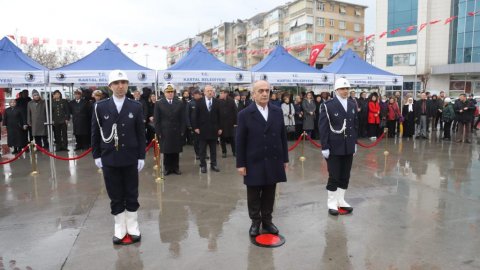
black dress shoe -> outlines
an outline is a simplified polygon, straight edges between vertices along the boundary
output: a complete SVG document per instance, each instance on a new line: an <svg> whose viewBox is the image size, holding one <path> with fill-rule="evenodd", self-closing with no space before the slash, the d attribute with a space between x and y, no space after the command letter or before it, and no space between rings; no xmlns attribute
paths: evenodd
<svg viewBox="0 0 480 270"><path fill-rule="evenodd" d="M252 222L251 226L249 230L249 235L252 237L258 236L260 233L260 222Z"/></svg>
<svg viewBox="0 0 480 270"><path fill-rule="evenodd" d="M122 239L116 238L118 237L113 236L112 240L113 244L117 245L121 245L122 243Z"/></svg>
<svg viewBox="0 0 480 270"><path fill-rule="evenodd" d="M212 170L216 172L220 172L220 170L217 166L213 165L211 166L211 170Z"/></svg>
<svg viewBox="0 0 480 270"><path fill-rule="evenodd" d="M200 157L198 156L196 156L196 160L200 160Z"/></svg>
<svg viewBox="0 0 480 270"><path fill-rule="evenodd" d="M135 236L137 235L130 235L131 241L132 239L132 244L135 243L140 242L141 240L141 235Z"/></svg>
<svg viewBox="0 0 480 270"><path fill-rule="evenodd" d="M170 175L172 172L168 170L167 169L164 173L165 176Z"/></svg>
<svg viewBox="0 0 480 270"><path fill-rule="evenodd" d="M205 167L201 167L201 173L207 173L207 168Z"/></svg>
<svg viewBox="0 0 480 270"><path fill-rule="evenodd" d="M227 156L227 154L226 153L222 153L222 158L226 158Z"/></svg>
<svg viewBox="0 0 480 270"><path fill-rule="evenodd" d="M338 210L334 209L328 209L328 213L331 215L336 216L338 216L339 213Z"/></svg>
<svg viewBox="0 0 480 270"><path fill-rule="evenodd" d="M209 160L209 156L206 156L205 159L208 160Z"/></svg>
<svg viewBox="0 0 480 270"><path fill-rule="evenodd" d="M183 173L178 169L174 170L173 173L177 174L175 175L180 175Z"/></svg>
<svg viewBox="0 0 480 270"><path fill-rule="evenodd" d="M350 214L353 212L353 207L340 207L338 208L342 211L339 211L340 216L341 215L345 215Z"/></svg>
<svg viewBox="0 0 480 270"><path fill-rule="evenodd" d="M278 228L272 223L262 223L262 230L267 233L272 234L278 234L279 232Z"/></svg>

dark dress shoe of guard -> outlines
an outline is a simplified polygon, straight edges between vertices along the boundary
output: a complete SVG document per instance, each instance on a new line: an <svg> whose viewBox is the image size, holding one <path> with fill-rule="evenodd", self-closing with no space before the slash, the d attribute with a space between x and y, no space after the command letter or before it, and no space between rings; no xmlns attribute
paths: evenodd
<svg viewBox="0 0 480 270"><path fill-rule="evenodd" d="M227 154L226 153L222 153L222 158L226 158L227 156Z"/></svg>
<svg viewBox="0 0 480 270"><path fill-rule="evenodd" d="M175 173L176 175L180 175L183 173L178 169L176 169L172 172Z"/></svg>
<svg viewBox="0 0 480 270"><path fill-rule="evenodd" d="M220 170L217 166L213 165L211 166L211 170L212 170L216 172L220 172Z"/></svg>
<svg viewBox="0 0 480 270"><path fill-rule="evenodd" d="M19 151L15 150L12 152L10 153L14 155L15 155L19 153Z"/></svg>
<svg viewBox="0 0 480 270"><path fill-rule="evenodd" d="M122 239L116 238L118 237L113 236L112 240L113 244L117 245L121 245L122 243Z"/></svg>
<svg viewBox="0 0 480 270"><path fill-rule="evenodd" d="M353 207L339 207L339 211L338 211L340 215L344 215L351 214L353 211Z"/></svg>
<svg viewBox="0 0 480 270"><path fill-rule="evenodd" d="M132 244L135 243L140 242L141 240L141 235L130 235L131 241L132 239Z"/></svg>
<svg viewBox="0 0 480 270"><path fill-rule="evenodd" d="M328 213L333 216L338 216L339 213L338 210L334 209L328 209Z"/></svg>
<svg viewBox="0 0 480 270"><path fill-rule="evenodd" d="M201 173L207 173L207 168L205 167L201 167Z"/></svg>
<svg viewBox="0 0 480 270"><path fill-rule="evenodd" d="M260 222L252 222L251 226L249 230L249 235L252 237L258 236L260 233Z"/></svg>
<svg viewBox="0 0 480 270"><path fill-rule="evenodd" d="M166 170L164 174L166 176L171 174L172 172L168 170Z"/></svg>
<svg viewBox="0 0 480 270"><path fill-rule="evenodd" d="M272 223L262 223L262 228L263 232L271 234L278 234L279 232L278 228Z"/></svg>

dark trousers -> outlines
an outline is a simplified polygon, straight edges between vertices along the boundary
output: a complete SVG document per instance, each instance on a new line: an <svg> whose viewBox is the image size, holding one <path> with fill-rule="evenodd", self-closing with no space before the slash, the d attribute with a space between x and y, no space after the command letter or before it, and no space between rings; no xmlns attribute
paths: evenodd
<svg viewBox="0 0 480 270"><path fill-rule="evenodd" d="M211 166L215 166L217 165L216 160L216 150L217 140L215 139L203 140L205 139L200 139L199 142L200 165L200 167L206 167L206 149L208 144L210 151L210 162Z"/></svg>
<svg viewBox="0 0 480 270"><path fill-rule="evenodd" d="M453 121L445 121L444 124L444 135L443 137L447 139L451 139L451 135L450 130L452 122Z"/></svg>
<svg viewBox="0 0 480 270"><path fill-rule="evenodd" d="M379 124L368 124L368 136L371 137L377 137L379 134Z"/></svg>
<svg viewBox="0 0 480 270"><path fill-rule="evenodd" d="M295 127L295 136L294 140L297 140L303 132L303 124L296 124Z"/></svg>
<svg viewBox="0 0 480 270"><path fill-rule="evenodd" d="M154 127L150 126L148 123L146 126L146 142L148 146L153 139L154 139L155 131Z"/></svg>
<svg viewBox="0 0 480 270"><path fill-rule="evenodd" d="M231 146L232 153L234 156L236 152L235 149L235 137L222 137L224 136L220 137L220 138L222 153L227 153L226 145L228 142Z"/></svg>
<svg viewBox="0 0 480 270"><path fill-rule="evenodd" d="M361 138L363 138L367 136L367 129L368 125L367 118L364 116L359 116L359 120L358 135Z"/></svg>
<svg viewBox="0 0 480 270"><path fill-rule="evenodd" d="M35 142L35 143L48 150L49 146L48 137L46 136L34 136Z"/></svg>
<svg viewBox="0 0 480 270"><path fill-rule="evenodd" d="M396 126L397 122L396 120L388 120L387 123L388 133L388 137L393 138L391 137L395 137Z"/></svg>
<svg viewBox="0 0 480 270"><path fill-rule="evenodd" d="M272 224L272 216L275 197L276 184L273 185L261 186L247 186L247 200L249 216L252 222L261 222L265 224Z"/></svg>
<svg viewBox="0 0 480 270"><path fill-rule="evenodd" d="M57 147L57 149L67 148L68 143L67 136L67 125L66 123L63 123L59 124L54 124L53 127L54 134L55 144Z"/></svg>
<svg viewBox="0 0 480 270"><path fill-rule="evenodd" d="M194 133L192 133L193 141L194 151L197 157L198 156L200 155L200 146L198 134Z"/></svg>
<svg viewBox="0 0 480 270"><path fill-rule="evenodd" d="M179 153L164 153L164 160L163 162L165 171L170 171L179 170Z"/></svg>
<svg viewBox="0 0 480 270"><path fill-rule="evenodd" d="M442 114L441 112L437 112L434 119L433 124L433 130L436 130L438 125L440 124L440 128L442 131L443 127L443 123L441 119L442 118Z"/></svg>
<svg viewBox="0 0 480 270"><path fill-rule="evenodd" d="M353 160L353 155L334 155L330 154L329 158L327 160L327 166L329 174L328 182L326 188L327 190L336 192L337 188L347 189L349 184L350 174L351 169Z"/></svg>
<svg viewBox="0 0 480 270"><path fill-rule="evenodd" d="M458 127L457 140L461 140L463 139L466 141L470 141L471 137L471 123L461 122L459 120L458 125Z"/></svg>
<svg viewBox="0 0 480 270"><path fill-rule="evenodd" d="M86 149L90 147L90 135L75 135L76 143L76 148L81 149Z"/></svg>
<svg viewBox="0 0 480 270"><path fill-rule="evenodd" d="M103 166L103 172L106 189L109 197L111 201L110 206L112 215L116 215L122 213L125 209L131 212L135 212L139 208L138 197L138 175L137 164L133 165L118 167Z"/></svg>

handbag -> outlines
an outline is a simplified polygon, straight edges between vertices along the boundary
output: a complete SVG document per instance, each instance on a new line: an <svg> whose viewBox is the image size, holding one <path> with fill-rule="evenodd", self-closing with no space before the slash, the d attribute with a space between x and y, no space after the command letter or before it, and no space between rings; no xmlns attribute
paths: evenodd
<svg viewBox="0 0 480 270"><path fill-rule="evenodd" d="M294 133L295 131L295 126L292 122L292 118L293 117L292 114L292 109L291 111L292 104L289 104L289 120L289 125L286 126L286 132L289 133Z"/></svg>

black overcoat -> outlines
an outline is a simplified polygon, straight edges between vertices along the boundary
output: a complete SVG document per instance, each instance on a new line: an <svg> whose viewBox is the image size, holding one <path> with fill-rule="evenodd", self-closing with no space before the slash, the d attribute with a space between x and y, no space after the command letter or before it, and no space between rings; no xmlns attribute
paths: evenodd
<svg viewBox="0 0 480 270"><path fill-rule="evenodd" d="M170 105L166 99L162 99L156 102L154 112L155 130L157 135L160 139L160 149L162 153L178 153L182 152L183 143L182 136L186 127L185 110L184 103L178 99L174 99Z"/></svg>

